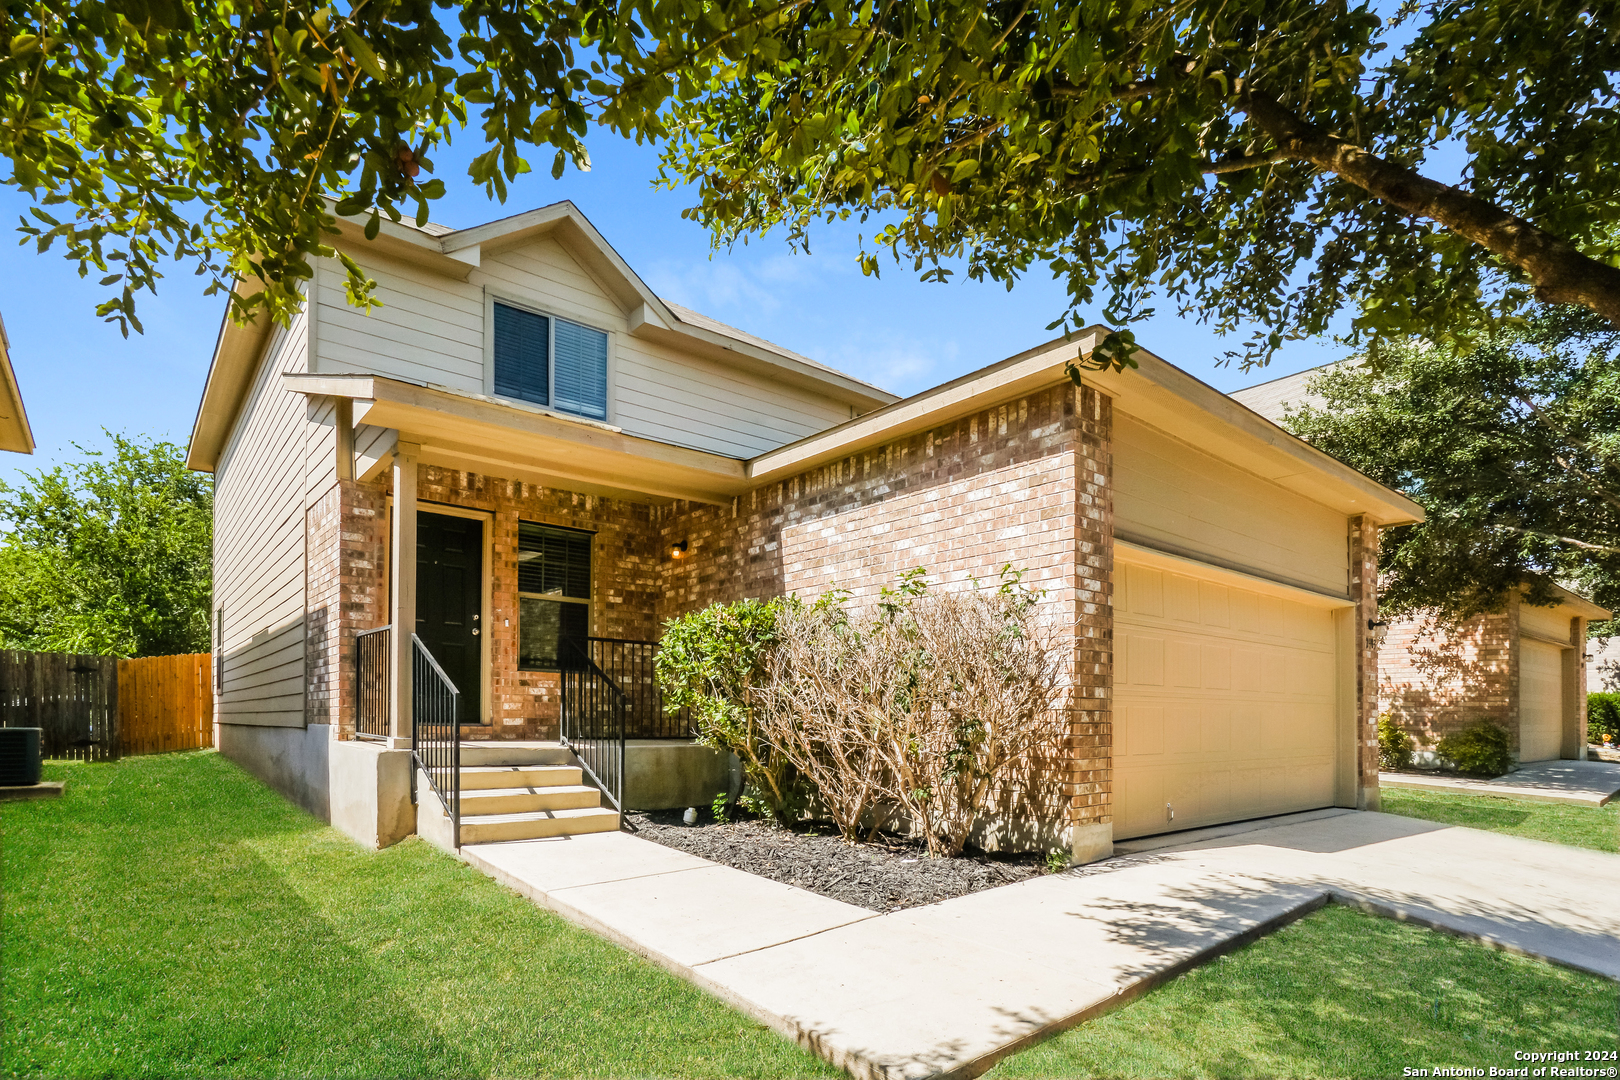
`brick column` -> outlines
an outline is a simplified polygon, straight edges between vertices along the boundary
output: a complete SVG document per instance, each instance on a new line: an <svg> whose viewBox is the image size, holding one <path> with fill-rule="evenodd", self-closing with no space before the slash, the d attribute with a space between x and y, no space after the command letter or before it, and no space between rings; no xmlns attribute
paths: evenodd
<svg viewBox="0 0 1620 1080"><path fill-rule="evenodd" d="M1111 398L1087 386L1073 393L1076 408L1075 675L1069 740L1070 778L1067 788L1071 823L1071 854L1076 863L1089 863L1112 856L1112 827L1113 537Z"/></svg>
<svg viewBox="0 0 1620 1080"><path fill-rule="evenodd" d="M1588 731L1586 664L1585 653L1586 649L1587 619L1578 616L1571 619L1570 641L1573 647L1563 652L1563 682L1566 689L1563 745L1560 757L1571 760L1586 760Z"/></svg>
<svg viewBox="0 0 1620 1080"><path fill-rule="evenodd" d="M1378 533L1376 524L1364 514L1349 518L1349 597L1355 603L1353 635L1355 652L1357 796L1356 809L1375 811L1379 809L1377 717L1378 697L1378 653L1368 623L1377 619L1377 563Z"/></svg>

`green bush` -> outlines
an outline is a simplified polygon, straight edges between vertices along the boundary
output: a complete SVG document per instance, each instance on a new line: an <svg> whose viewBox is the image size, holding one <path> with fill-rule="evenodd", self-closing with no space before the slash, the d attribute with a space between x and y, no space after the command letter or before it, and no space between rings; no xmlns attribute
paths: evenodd
<svg viewBox="0 0 1620 1080"><path fill-rule="evenodd" d="M1487 720L1480 720L1461 731L1448 735L1440 741L1436 749L1439 756L1448 761L1459 771L1466 774L1494 777L1508 773L1513 766L1509 736L1505 729Z"/></svg>
<svg viewBox="0 0 1620 1080"><path fill-rule="evenodd" d="M1412 764L1412 737L1387 713L1379 716L1378 720L1379 758L1380 768L1384 770L1397 771L1409 769Z"/></svg>
<svg viewBox="0 0 1620 1080"><path fill-rule="evenodd" d="M777 638L777 621L785 608L803 606L795 597L780 597L764 601L752 599L711 606L667 621L655 662L655 675L668 713L689 708L701 744L736 755L742 764L747 786L777 821L786 824L796 820L806 801L800 780L786 758L766 741L755 718L751 700L765 680L763 665Z"/></svg>
<svg viewBox="0 0 1620 1080"><path fill-rule="evenodd" d="M1594 743L1600 743L1604 735L1608 735L1613 741L1620 742L1620 693L1593 692L1588 695L1588 739Z"/></svg>

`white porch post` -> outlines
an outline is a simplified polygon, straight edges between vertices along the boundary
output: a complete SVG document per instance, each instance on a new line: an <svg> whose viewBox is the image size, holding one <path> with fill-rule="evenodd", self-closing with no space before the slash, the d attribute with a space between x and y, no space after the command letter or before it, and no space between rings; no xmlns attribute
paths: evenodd
<svg viewBox="0 0 1620 1080"><path fill-rule="evenodd" d="M390 689L390 747L410 749L412 728L412 637L416 621L417 467L420 445L401 441L396 444L392 465L393 495L390 554L392 650Z"/></svg>

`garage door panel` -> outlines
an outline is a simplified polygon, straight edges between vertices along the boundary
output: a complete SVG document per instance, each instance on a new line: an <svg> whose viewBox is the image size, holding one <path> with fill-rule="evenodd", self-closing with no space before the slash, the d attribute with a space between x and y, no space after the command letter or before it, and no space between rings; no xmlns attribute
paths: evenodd
<svg viewBox="0 0 1620 1080"><path fill-rule="evenodd" d="M1116 608L1116 748L1114 776L1115 836L1128 837L1331 805L1335 794L1337 691L1336 636L1333 611L1216 581L1124 564L1125 602Z"/></svg>
<svg viewBox="0 0 1620 1080"><path fill-rule="evenodd" d="M1554 645L1526 638L1520 638L1520 760L1525 762L1554 759L1560 756L1562 749L1563 710L1562 705L1562 649Z"/></svg>

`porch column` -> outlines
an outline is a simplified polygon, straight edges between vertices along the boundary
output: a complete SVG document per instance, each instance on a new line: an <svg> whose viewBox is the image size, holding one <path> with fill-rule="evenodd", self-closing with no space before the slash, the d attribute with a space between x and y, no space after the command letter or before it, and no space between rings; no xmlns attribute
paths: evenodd
<svg viewBox="0 0 1620 1080"><path fill-rule="evenodd" d="M1068 747L1070 759L1068 784L1071 858L1079 865L1107 858L1113 854L1113 734L1114 539L1111 399L1091 386L1074 389L1075 493L1074 574L1075 593L1073 670L1074 680Z"/></svg>
<svg viewBox="0 0 1620 1080"><path fill-rule="evenodd" d="M412 726L412 638L416 621L417 467L420 444L398 441L395 448L392 467L393 508L391 518L390 578L390 614L392 653L390 688L390 747L410 749Z"/></svg>
<svg viewBox="0 0 1620 1080"><path fill-rule="evenodd" d="M1586 650L1587 618L1577 616L1570 619L1570 647L1562 650L1563 722L1561 758L1568 760L1585 760L1587 751L1587 719Z"/></svg>

